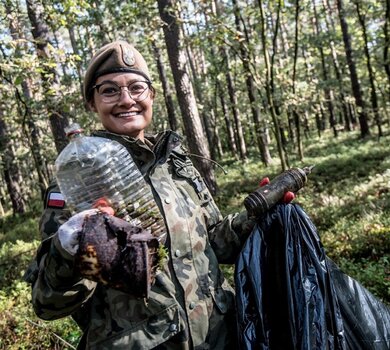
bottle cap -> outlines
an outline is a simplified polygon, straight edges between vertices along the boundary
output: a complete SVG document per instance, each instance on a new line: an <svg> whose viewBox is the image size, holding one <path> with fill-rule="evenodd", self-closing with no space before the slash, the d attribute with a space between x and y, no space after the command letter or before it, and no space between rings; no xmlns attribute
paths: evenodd
<svg viewBox="0 0 390 350"><path fill-rule="evenodd" d="M75 134L79 134L84 132L84 129L80 127L81 126L77 123L73 123L67 127L64 128L65 133L68 138L73 135Z"/></svg>

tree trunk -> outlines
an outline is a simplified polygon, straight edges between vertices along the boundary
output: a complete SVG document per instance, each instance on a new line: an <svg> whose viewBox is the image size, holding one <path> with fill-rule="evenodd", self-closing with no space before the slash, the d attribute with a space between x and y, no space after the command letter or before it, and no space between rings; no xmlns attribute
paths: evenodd
<svg viewBox="0 0 390 350"><path fill-rule="evenodd" d="M323 82L326 84L324 89L325 97L329 115L329 122L332 129L335 137L339 136L337 131L335 117L333 103L334 98L333 91L328 87L328 72L327 67L325 61L325 56L322 43L319 43L318 49L320 54L322 70ZM312 0L313 9L314 15L312 19L313 22L314 32L317 37L320 37L321 32L318 20L318 16L316 7L315 0Z"/></svg>
<svg viewBox="0 0 390 350"><path fill-rule="evenodd" d="M157 0L160 16L164 24L163 30L169 59L174 79L177 96L183 120L184 129L190 151L196 155L204 158L196 157L194 161L205 180L208 187L211 193L215 195L217 188L211 162L205 158L210 158L210 152L204 134L195 98L193 88L187 70L187 64L185 50L183 47L182 38L179 25L180 21L177 17L174 11L174 0Z"/></svg>
<svg viewBox="0 0 390 350"><path fill-rule="evenodd" d="M241 117L238 108L238 104L236 92L235 87L231 73L230 59L228 54L226 48L221 48L222 55L225 59L226 63L226 67L225 76L227 84L230 105L231 113L232 113L235 126L235 132L237 142L236 142L240 155L240 160L247 161L247 151L241 119Z"/></svg>
<svg viewBox="0 0 390 350"><path fill-rule="evenodd" d="M44 157L42 156L41 147L39 139L39 132L34 122L32 114L29 107L32 100L32 97L28 81L24 80L21 83L23 94L23 98L15 86L15 100L17 101L19 114L22 121L22 129L27 141L28 141L30 149L38 176L38 184L40 188L42 198L43 198L45 190L48 186L49 176L48 171ZM26 50L26 44L23 43L23 37L18 16L10 7L10 3L6 2L6 11L9 17L9 26L11 35L14 40L20 40L20 44L15 49L15 57L21 57L23 54L21 48ZM21 104L25 108L23 113Z"/></svg>
<svg viewBox="0 0 390 350"><path fill-rule="evenodd" d="M249 53L243 44L244 42L244 38L238 42L240 42L240 46L239 46L243 68L245 76L246 88L248 97L250 104L251 112L255 128L254 133L256 141L258 145L262 161L265 166L269 166L272 162L272 158L270 154L269 147L267 140L265 127L266 128L264 121L262 126L261 124L260 117L260 113L257 104L255 93L256 90L253 79L249 64L250 60ZM235 22L237 33L242 33L241 24L241 17L240 10L237 4L237 0L231 0L234 8ZM245 38L245 40L248 44L248 38Z"/></svg>
<svg viewBox="0 0 390 350"><path fill-rule="evenodd" d="M230 151L234 156L237 160L239 158L238 156L237 149L234 136L234 132L228 113L225 101L224 93L220 86L220 84L218 80L217 81L217 88L221 106L222 112L224 116L224 121L225 121L227 137L228 145Z"/></svg>
<svg viewBox="0 0 390 350"><path fill-rule="evenodd" d="M71 44L72 48L74 54L80 56L80 54L75 34L75 32L73 24L67 26L68 31ZM76 59L75 66L76 64L78 83L79 81L80 95L81 96L83 96L83 84L81 68L81 61ZM88 105L84 101L85 105L85 108L88 112L89 108Z"/></svg>
<svg viewBox="0 0 390 350"><path fill-rule="evenodd" d="M192 50L190 50L190 46L185 44L185 50L191 73L192 73L194 90L196 96L200 106L200 115L203 127L206 134L207 139L211 156L211 158L215 160L217 158L217 154L213 135L212 126L210 122L209 107L209 102L207 98L201 88L201 84L198 77L201 76L203 81L203 84L207 86L207 76L199 69L194 65L194 60Z"/></svg>
<svg viewBox="0 0 390 350"><path fill-rule="evenodd" d="M239 155L240 159L246 162L247 158L247 150L241 120L240 114L238 109L238 105L234 82L231 73L230 59L228 51L224 45L220 45L218 49L220 55L224 63L222 70L225 72L225 77L227 85L229 100L229 108L233 116L234 126L235 131L234 134L235 145L237 150L239 151ZM220 6L221 6L218 0L214 0L212 4L212 10L216 18L220 18L223 13ZM223 94L222 90L219 95ZM227 109L223 112L226 113Z"/></svg>
<svg viewBox="0 0 390 350"><path fill-rule="evenodd" d="M332 63L334 68L339 90L339 98L341 105L344 122L345 128L348 132L352 130L352 124L351 117L348 106L348 102L346 100L346 95L343 84L342 73L338 59L337 53L334 41L330 39L330 47L332 59ZM327 32L335 31L335 28L331 12L329 9L329 5L327 0L323 0L322 2L325 13L325 23ZM331 25L329 22L330 19Z"/></svg>
<svg viewBox="0 0 390 350"><path fill-rule="evenodd" d="M387 99L390 100L390 57L389 53L390 49L390 0L386 0L386 6L385 21L383 29L384 29L384 41L383 58L384 66L388 81L388 94Z"/></svg>
<svg viewBox="0 0 390 350"><path fill-rule="evenodd" d="M360 127L361 137L363 138L371 134L370 133L368 122L368 119L361 89L354 60L350 37L347 22L345 18L345 13L343 5L343 0L336 0L340 22L343 38L345 49L346 57L350 74L353 95L354 95L356 105L358 109L358 116Z"/></svg>
<svg viewBox="0 0 390 350"><path fill-rule="evenodd" d="M0 202L0 218L5 216L5 212L1 201Z"/></svg>
<svg viewBox="0 0 390 350"><path fill-rule="evenodd" d="M381 117L379 113L378 100L376 92L374 72L371 63L371 59L368 46L367 32L366 31L365 16L361 12L359 0L355 2L357 10L358 17L360 24L362 28L362 32L364 41L364 49L366 60L367 68L369 76L371 101L374 117L378 130L378 137L382 137L383 135L381 123Z"/></svg>
<svg viewBox="0 0 390 350"><path fill-rule="evenodd" d="M3 171L4 175L4 180L6 184L9 196L12 204L13 214L23 214L26 210L26 206L22 196L20 171L18 166L16 160L12 145L7 131L7 127L3 117L4 110L0 110L0 154L2 154Z"/></svg>
<svg viewBox="0 0 390 350"><path fill-rule="evenodd" d="M273 122L275 130L275 134L277 143L278 152L281 163L282 171L286 170L288 166L284 152L280 132L279 122L278 117L276 113L273 100L273 96L271 86L273 85L272 78L271 69L267 46L265 21L262 0L258 0L258 6L260 14L261 36L262 46L264 59L265 63L266 73L266 91L268 104Z"/></svg>
<svg viewBox="0 0 390 350"><path fill-rule="evenodd" d="M67 145L68 141L65 134L64 128L69 125L68 117L56 105L56 98L51 91L55 86L57 81L56 72L51 68L44 68L44 72L42 74L43 87L49 115L49 119L56 148L58 153ZM39 59L42 63L42 67L46 67L50 59L48 48L49 40L49 32L47 24L45 23L43 7L39 0L26 0L28 16L31 23L31 29Z"/></svg>
<svg viewBox="0 0 390 350"><path fill-rule="evenodd" d="M296 68L298 56L298 50L299 28L299 22L300 0L296 0L295 15L295 27L294 44L293 67L292 90L294 97L296 93L295 87L296 79ZM292 112L293 113L294 121L297 133L297 139L298 155L300 160L302 161L304 157L303 152L301 132L300 123L300 118L295 106Z"/></svg>
<svg viewBox="0 0 390 350"><path fill-rule="evenodd" d="M161 54L160 49L157 45L153 39L152 45L157 66L160 80L162 85L165 103L167 111L170 128L175 131L178 129L178 124L174 106L173 99L170 86L166 76L165 69L161 58Z"/></svg>

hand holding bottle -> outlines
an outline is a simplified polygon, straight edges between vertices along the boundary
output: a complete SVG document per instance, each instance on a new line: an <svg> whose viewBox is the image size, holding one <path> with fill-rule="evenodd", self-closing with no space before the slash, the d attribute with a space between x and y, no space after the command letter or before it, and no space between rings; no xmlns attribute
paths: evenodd
<svg viewBox="0 0 390 350"><path fill-rule="evenodd" d="M71 255L74 256L77 252L79 248L79 242L81 233L82 235L84 223L87 217L91 215L95 214L100 210L96 209L88 209L90 210L85 210L72 216L69 220L60 226L58 230L58 238L60 242L62 248Z"/></svg>

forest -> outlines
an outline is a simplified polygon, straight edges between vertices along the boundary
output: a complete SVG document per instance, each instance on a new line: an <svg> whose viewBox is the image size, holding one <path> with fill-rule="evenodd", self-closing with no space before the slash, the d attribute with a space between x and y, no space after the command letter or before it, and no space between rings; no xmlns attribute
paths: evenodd
<svg viewBox="0 0 390 350"><path fill-rule="evenodd" d="M383 302L390 302L390 0L136 0L130 1L90 0L2 0L0 4L0 318L0 349L75 349L80 332L70 318L47 323L35 317L30 302L30 287L21 279L41 240L38 225L44 192L54 175L53 162L68 142L63 128L76 121L88 132L101 128L95 116L87 107L82 98L83 75L90 58L103 44L120 39L130 42L146 57L156 91L153 123L148 132L153 133L167 129L175 130L183 136L187 147L224 215L241 210L244 198L257 187L263 176L273 177L291 167L315 166L305 188L298 192L295 202L301 205L316 225L328 255L347 273L359 281ZM231 279L232 267L226 266L226 273Z"/></svg>

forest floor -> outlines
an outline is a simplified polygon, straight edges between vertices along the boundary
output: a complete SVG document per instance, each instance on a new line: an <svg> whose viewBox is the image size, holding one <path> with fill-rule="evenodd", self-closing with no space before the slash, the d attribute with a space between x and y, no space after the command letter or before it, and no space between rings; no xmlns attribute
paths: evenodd
<svg viewBox="0 0 390 350"><path fill-rule="evenodd" d="M300 204L316 226L328 256L336 262L343 271L358 281L380 299L390 305L390 134L379 139L373 136L361 141L358 134L354 133L341 133L337 139L330 134L304 141L304 158L303 162L290 155L290 166L294 167L315 166L306 186L298 193L294 202ZM79 331L70 318L49 322L40 321L34 314L30 301L30 287L22 281L22 277L39 244L38 222L41 205L37 199L30 211L22 216L6 216L0 220L0 349L73 349L77 343ZM223 214L232 213L243 209L242 202L247 195L258 187L259 181L267 175L271 180L280 172L280 166L278 162L266 168L262 165L258 155L253 153L246 164L226 158L219 163L229 172L225 175L216 168L219 190L216 200ZM233 268L224 268L230 280L233 272Z"/></svg>

